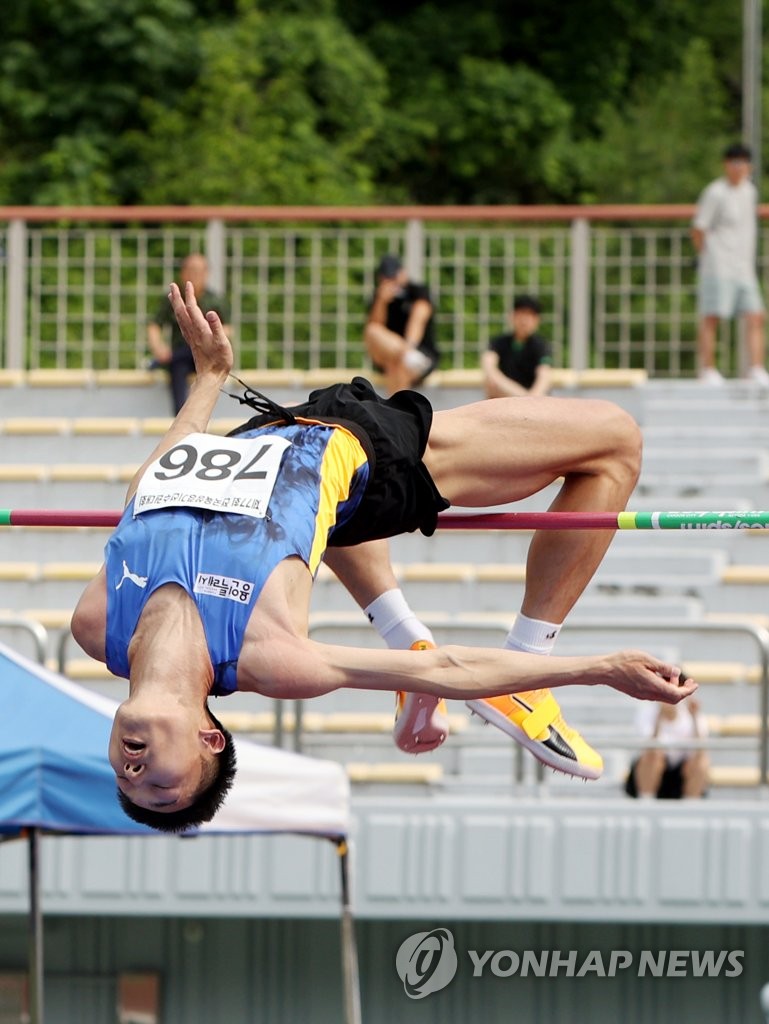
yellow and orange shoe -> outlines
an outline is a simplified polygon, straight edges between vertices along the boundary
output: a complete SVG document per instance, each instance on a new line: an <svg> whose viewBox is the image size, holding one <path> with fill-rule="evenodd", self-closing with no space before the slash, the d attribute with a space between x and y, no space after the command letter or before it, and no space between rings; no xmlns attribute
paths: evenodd
<svg viewBox="0 0 769 1024"><path fill-rule="evenodd" d="M467 706L484 720L500 729L526 748L542 763L567 774L586 779L598 779L603 772L603 761L600 755L590 747L577 731L568 726L562 716L560 707L549 689L539 689L503 696L467 701Z"/></svg>
<svg viewBox="0 0 769 1024"><path fill-rule="evenodd" d="M425 694L397 691L394 729L393 734L396 746L404 752L415 754L426 753L435 749L443 743L449 733L449 724L446 705L443 699ZM411 645L411 650L424 650L435 649L435 644L429 641L418 641Z"/></svg>

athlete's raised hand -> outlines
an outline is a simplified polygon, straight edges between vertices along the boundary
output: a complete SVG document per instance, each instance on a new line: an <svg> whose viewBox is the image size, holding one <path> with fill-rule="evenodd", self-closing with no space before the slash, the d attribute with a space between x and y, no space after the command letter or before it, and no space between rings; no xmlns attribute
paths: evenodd
<svg viewBox="0 0 769 1024"><path fill-rule="evenodd" d="M192 282L186 282L184 297L176 283L172 283L170 287L169 298L182 334L190 346L198 375L212 374L223 379L230 373L233 363L232 347L217 313L213 311L203 314L197 302Z"/></svg>
<svg viewBox="0 0 769 1024"><path fill-rule="evenodd" d="M132 499L144 473L153 462L190 434L205 432L219 397L221 386L233 367L232 347L218 315L212 311L204 316L196 300L193 284L186 282L184 298L176 282L170 285L169 297L179 326L192 351L197 373L187 399L163 437L132 479L126 495L126 505Z"/></svg>

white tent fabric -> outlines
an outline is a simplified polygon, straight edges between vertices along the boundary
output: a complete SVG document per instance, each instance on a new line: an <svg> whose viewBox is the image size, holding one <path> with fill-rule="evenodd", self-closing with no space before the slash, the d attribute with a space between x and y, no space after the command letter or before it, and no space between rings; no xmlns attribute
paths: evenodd
<svg viewBox="0 0 769 1024"><path fill-rule="evenodd" d="M214 820L201 827L201 832L254 832L256 820L260 831L309 833L327 836L340 836L348 834L350 816L348 779L342 766L332 762L314 759L236 739L238 771L232 790Z"/></svg>

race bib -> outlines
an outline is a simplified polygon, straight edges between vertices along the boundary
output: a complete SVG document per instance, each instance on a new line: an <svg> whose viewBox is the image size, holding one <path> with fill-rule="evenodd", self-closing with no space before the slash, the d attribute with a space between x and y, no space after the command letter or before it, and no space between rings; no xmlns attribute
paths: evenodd
<svg viewBox="0 0 769 1024"><path fill-rule="evenodd" d="M177 506L191 507L263 518L266 514L283 453L292 442L279 436L266 435L255 438L223 438L197 433L188 436L153 462L142 476L135 496L134 515L163 508Z"/></svg>

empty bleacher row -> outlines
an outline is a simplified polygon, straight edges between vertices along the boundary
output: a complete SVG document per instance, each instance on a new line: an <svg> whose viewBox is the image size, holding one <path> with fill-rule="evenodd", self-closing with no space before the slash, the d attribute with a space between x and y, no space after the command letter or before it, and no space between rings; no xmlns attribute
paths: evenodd
<svg viewBox="0 0 769 1024"><path fill-rule="evenodd" d="M732 787L756 784L761 652L749 631L719 632L717 622L769 626L769 530L619 535L559 641L559 654L642 646L683 663L703 682L703 701L715 735L713 781ZM0 382L0 399L10 395L0 415L0 504L4 507L119 508L131 476L171 420L162 413L167 400L162 382L138 375L130 381L91 381L86 390L71 383ZM630 507L638 509L769 508L769 401L763 393L740 384L706 396L697 386L618 381L605 392L595 376L580 390L572 380L568 394L603 395L620 401L642 422L646 444L642 476ZM309 705L301 716L301 744L304 751L343 760L358 785L472 786L481 784L542 783L531 761L521 757L504 736L471 720L460 705L452 713L453 739L434 755L417 760L397 753L390 739L391 706L381 694L333 694ZM412 604L434 624L436 635L445 642L500 643L523 594L528 533L439 533L429 540L415 534L392 542L396 571ZM50 632L49 661L56 665L61 652L69 676L118 698L125 688L65 639L70 613L85 583L97 570L108 531L91 529L16 528L0 532L0 617L20 614L40 623ZM558 695L567 715L607 756L607 776L598 788L615 789L633 750L633 704L612 691L572 690ZM331 573L321 569L312 605L318 638L361 644L381 643ZM232 726L270 743L275 725L272 701L236 695L225 704ZM468 374L428 393L441 408L481 397ZM225 433L244 418L229 399L219 405L212 429ZM309 381L269 381L278 401L299 401ZM555 485L518 506L545 510L556 491ZM282 722L290 745L298 734L289 708ZM641 622L670 623L670 630L643 630ZM548 774L549 786L574 785ZM683 628L688 621L698 626L689 633Z"/></svg>

